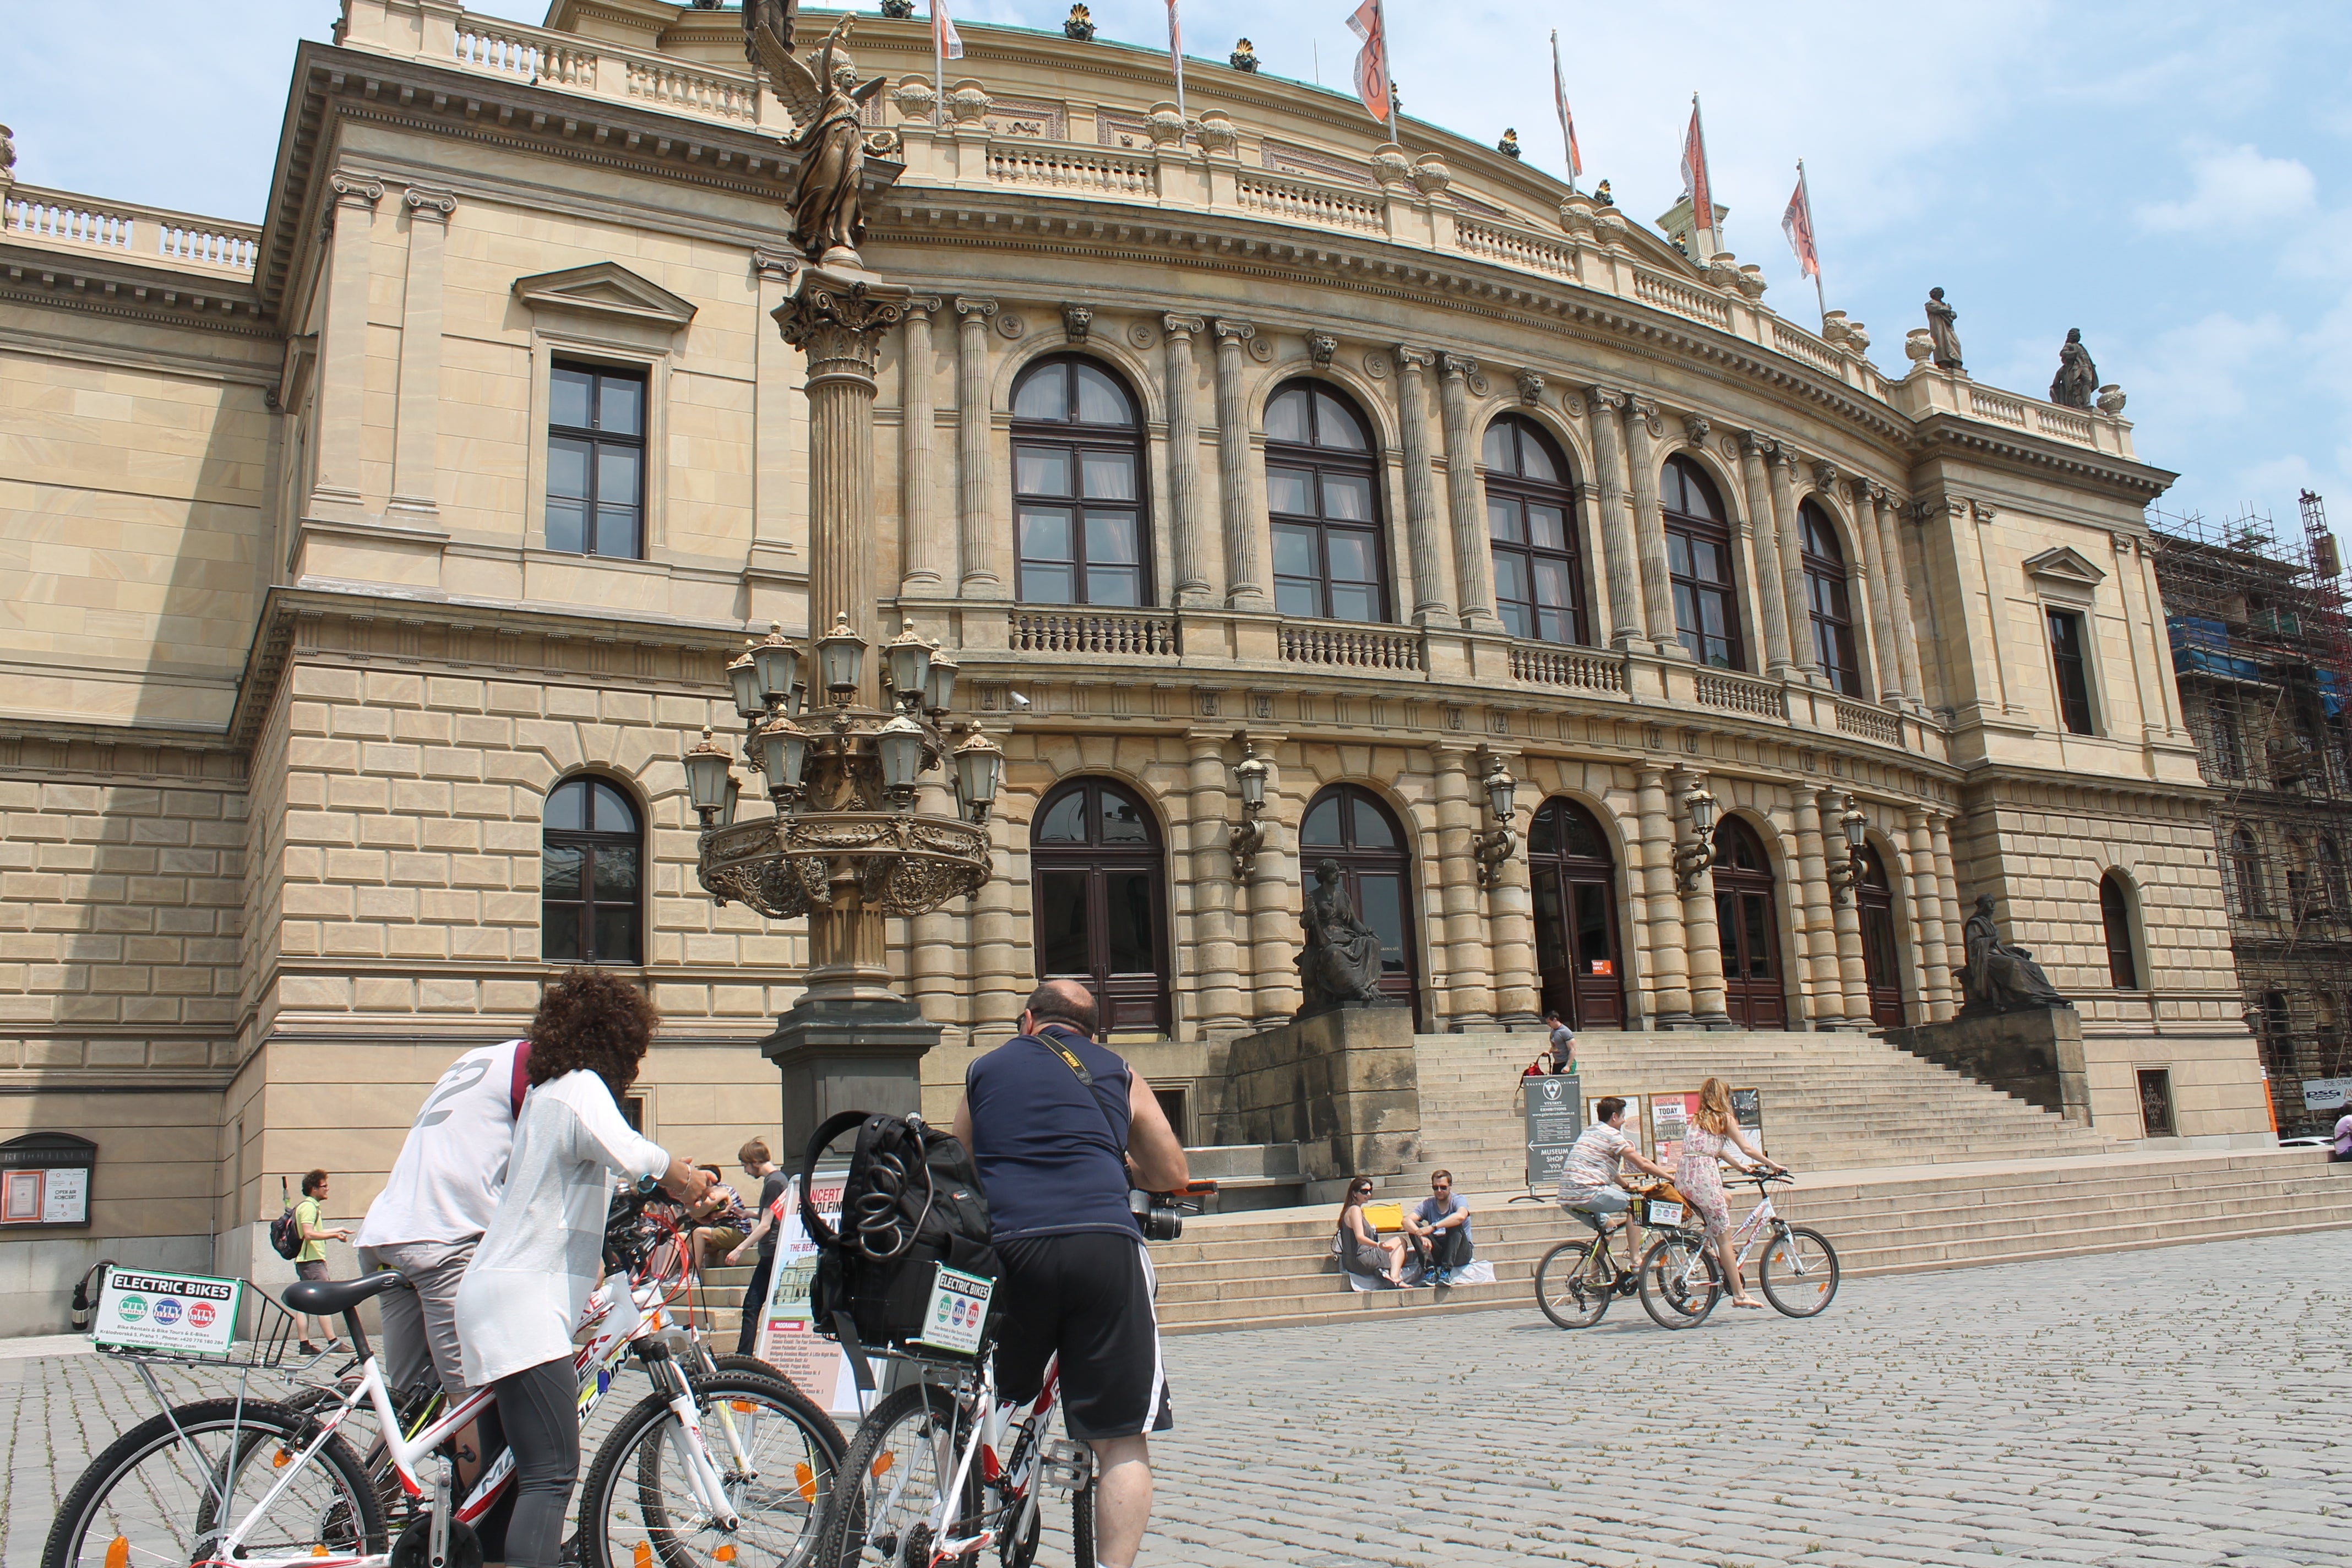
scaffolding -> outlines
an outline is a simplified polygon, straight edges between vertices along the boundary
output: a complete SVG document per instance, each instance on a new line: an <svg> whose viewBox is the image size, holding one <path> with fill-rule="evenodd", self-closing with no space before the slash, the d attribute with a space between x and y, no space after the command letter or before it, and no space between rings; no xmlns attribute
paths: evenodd
<svg viewBox="0 0 2352 1568"><path fill-rule="evenodd" d="M2153 554L2184 712L2197 742L2203 776L2221 795L2215 829L2247 1022L2255 1030L2282 1131L2311 1126L2302 1089L2305 1080L2352 1077L2352 891L2346 868L2352 852L2352 746L2346 709L2352 693L2352 616L2347 616L2340 553L2317 494L2302 492L2297 525L2284 531L2252 508L2220 522L2149 509Z"/></svg>

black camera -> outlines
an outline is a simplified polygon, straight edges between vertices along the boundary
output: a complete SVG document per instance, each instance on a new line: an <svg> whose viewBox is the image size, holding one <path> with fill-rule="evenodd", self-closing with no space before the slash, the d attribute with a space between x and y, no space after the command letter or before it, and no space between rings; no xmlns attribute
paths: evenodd
<svg viewBox="0 0 2352 1568"><path fill-rule="evenodd" d="M1172 1241L1181 1237L1184 1215L1203 1213L1203 1204L1182 1202L1185 1197L1204 1197L1217 1191L1214 1181L1194 1181L1181 1192L1157 1193L1131 1187L1128 1194L1129 1206L1147 1241Z"/></svg>

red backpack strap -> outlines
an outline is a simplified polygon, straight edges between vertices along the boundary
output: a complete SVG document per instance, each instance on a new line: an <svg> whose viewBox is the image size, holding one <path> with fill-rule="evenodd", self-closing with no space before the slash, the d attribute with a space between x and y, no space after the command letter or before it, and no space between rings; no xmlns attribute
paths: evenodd
<svg viewBox="0 0 2352 1568"><path fill-rule="evenodd" d="M510 1107L513 1116L518 1119L530 1086L528 1071L530 1045L528 1040L520 1042L514 1056L510 1083Z"/></svg>

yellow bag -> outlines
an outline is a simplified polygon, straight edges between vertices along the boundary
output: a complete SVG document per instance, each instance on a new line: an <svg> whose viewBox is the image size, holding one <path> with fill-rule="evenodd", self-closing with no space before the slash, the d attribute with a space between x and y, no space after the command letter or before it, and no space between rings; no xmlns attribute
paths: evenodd
<svg viewBox="0 0 2352 1568"><path fill-rule="evenodd" d="M1401 1232L1403 1228L1403 1207L1401 1201L1376 1202L1363 1205L1363 1217L1366 1227L1374 1232Z"/></svg>

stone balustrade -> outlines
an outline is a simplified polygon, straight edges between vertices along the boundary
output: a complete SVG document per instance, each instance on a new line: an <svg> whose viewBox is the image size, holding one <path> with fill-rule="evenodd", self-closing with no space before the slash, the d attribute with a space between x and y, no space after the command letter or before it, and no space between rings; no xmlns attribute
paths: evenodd
<svg viewBox="0 0 2352 1568"><path fill-rule="evenodd" d="M1840 731L1887 744L1900 744L1902 738L1902 723L1897 714L1859 704L1842 701L1836 705L1836 724Z"/></svg>
<svg viewBox="0 0 2352 1568"><path fill-rule="evenodd" d="M120 202L104 202L68 193L16 185L0 202L0 239L70 251L109 253L123 259L250 278L254 270L259 231L256 227Z"/></svg>
<svg viewBox="0 0 2352 1568"><path fill-rule="evenodd" d="M1788 705L1785 690L1771 682L1711 670L1699 670L1693 675L1694 698L1701 706L1780 720L1788 719Z"/></svg>
<svg viewBox="0 0 2352 1568"><path fill-rule="evenodd" d="M1009 616L1008 646L1013 651L1125 658L1171 658L1181 652L1177 623L1171 618L1143 614L1118 615L1074 610L1070 611L1015 611Z"/></svg>
<svg viewBox="0 0 2352 1568"><path fill-rule="evenodd" d="M1509 667L1513 679L1533 684L1606 693L1622 693L1626 690L1625 666L1622 655L1579 651L1532 644L1514 643L1509 651Z"/></svg>
<svg viewBox="0 0 2352 1568"><path fill-rule="evenodd" d="M1408 632L1391 632L1344 626L1307 624L1282 626L1276 640L1281 658L1286 663L1329 666L1368 671L1419 671L1427 668L1421 637Z"/></svg>

